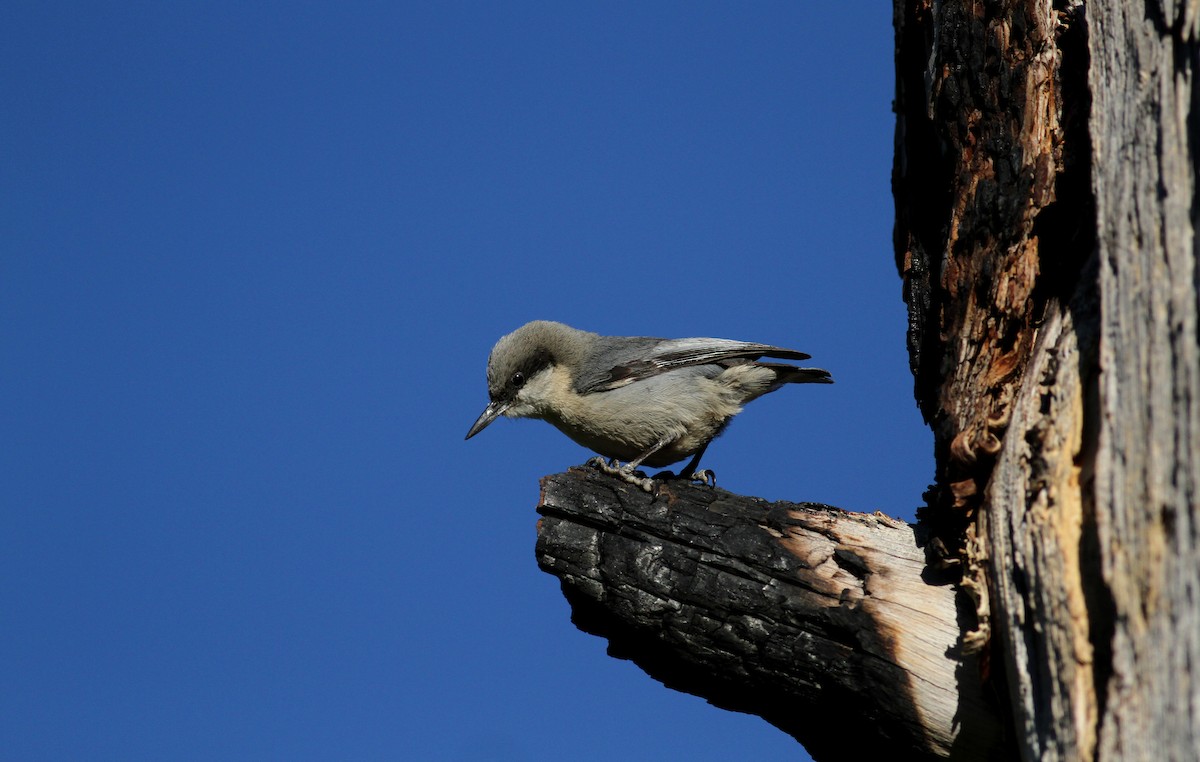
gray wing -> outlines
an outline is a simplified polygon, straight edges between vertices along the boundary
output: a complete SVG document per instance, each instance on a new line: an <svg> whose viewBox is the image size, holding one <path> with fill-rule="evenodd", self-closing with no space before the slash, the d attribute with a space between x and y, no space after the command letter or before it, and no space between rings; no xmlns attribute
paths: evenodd
<svg viewBox="0 0 1200 762"><path fill-rule="evenodd" d="M760 357L797 360L809 359L810 354L764 344L716 338L690 338L669 340L634 337L621 337L606 340L589 359L588 366L592 373L576 379L576 389L580 394L607 391L666 372L686 367L718 363L735 359L754 360Z"/></svg>

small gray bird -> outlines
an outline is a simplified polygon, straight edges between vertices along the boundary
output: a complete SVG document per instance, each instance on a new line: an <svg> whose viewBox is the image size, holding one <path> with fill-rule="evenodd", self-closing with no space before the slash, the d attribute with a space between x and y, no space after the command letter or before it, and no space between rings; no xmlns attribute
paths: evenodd
<svg viewBox="0 0 1200 762"><path fill-rule="evenodd" d="M760 357L801 360L811 357L801 352L763 344L712 338L672 339L606 336L578 330L557 322L534 321L501 338L490 353L487 370L490 403L468 431L467 440L481 431L499 416L545 419L579 444L613 461L594 458L590 464L652 492L653 482L634 473L639 466L663 467L694 456L680 475L696 481L715 481L709 471L697 471L704 450L746 403L789 383L833 383L827 370L756 361Z"/></svg>

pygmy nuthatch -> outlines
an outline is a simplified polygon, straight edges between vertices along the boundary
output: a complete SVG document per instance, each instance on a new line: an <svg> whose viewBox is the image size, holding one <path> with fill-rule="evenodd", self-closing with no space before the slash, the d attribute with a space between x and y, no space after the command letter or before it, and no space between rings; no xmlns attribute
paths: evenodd
<svg viewBox="0 0 1200 762"><path fill-rule="evenodd" d="M591 461L601 469L652 492L652 482L634 474L639 466L663 467L694 455L680 476L707 483L712 473L696 470L708 443L719 435L744 404L789 383L833 383L827 370L756 361L761 357L804 361L809 354L763 344L712 338L671 339L604 336L548 321L533 321L498 340L489 357L487 375L490 403L471 427L466 438L476 435L500 415L545 419L576 442L614 461L610 465L598 458Z"/></svg>

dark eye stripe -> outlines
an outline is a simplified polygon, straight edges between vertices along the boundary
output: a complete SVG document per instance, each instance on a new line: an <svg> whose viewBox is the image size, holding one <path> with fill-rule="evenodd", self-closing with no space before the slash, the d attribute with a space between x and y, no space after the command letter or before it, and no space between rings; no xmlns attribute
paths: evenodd
<svg viewBox="0 0 1200 762"><path fill-rule="evenodd" d="M540 349L520 363L519 367L510 378L509 384L515 388L519 388L532 378L552 364L552 357L545 349Z"/></svg>

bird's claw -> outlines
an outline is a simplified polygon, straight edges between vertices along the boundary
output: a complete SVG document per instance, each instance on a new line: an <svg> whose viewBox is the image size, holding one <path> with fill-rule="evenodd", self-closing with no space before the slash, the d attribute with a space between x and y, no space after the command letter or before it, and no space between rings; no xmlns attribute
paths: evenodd
<svg viewBox="0 0 1200 762"><path fill-rule="evenodd" d="M708 486L715 487L716 480L714 471L707 469L701 469L689 474L685 471L681 471L677 474L671 471L660 471L654 476L658 479L663 480L681 480L698 483Z"/></svg>
<svg viewBox="0 0 1200 762"><path fill-rule="evenodd" d="M688 479L693 482L697 482L706 486L715 487L716 481L715 472L709 469L700 469L691 474Z"/></svg>
<svg viewBox="0 0 1200 762"><path fill-rule="evenodd" d="M629 483L640 488L647 493L653 495L657 495L658 491L658 483L653 478L647 477L638 477L635 472L624 472L618 477Z"/></svg>
<svg viewBox="0 0 1200 762"><path fill-rule="evenodd" d="M657 494L657 485L654 479L642 475L627 465L621 466L615 458L609 461L599 456L587 460L586 464L594 467L598 470L609 475L614 476L651 494Z"/></svg>
<svg viewBox="0 0 1200 762"><path fill-rule="evenodd" d="M615 476L620 476L631 472L627 467L623 466L615 459L606 459L600 456L595 456L585 463L604 473Z"/></svg>

